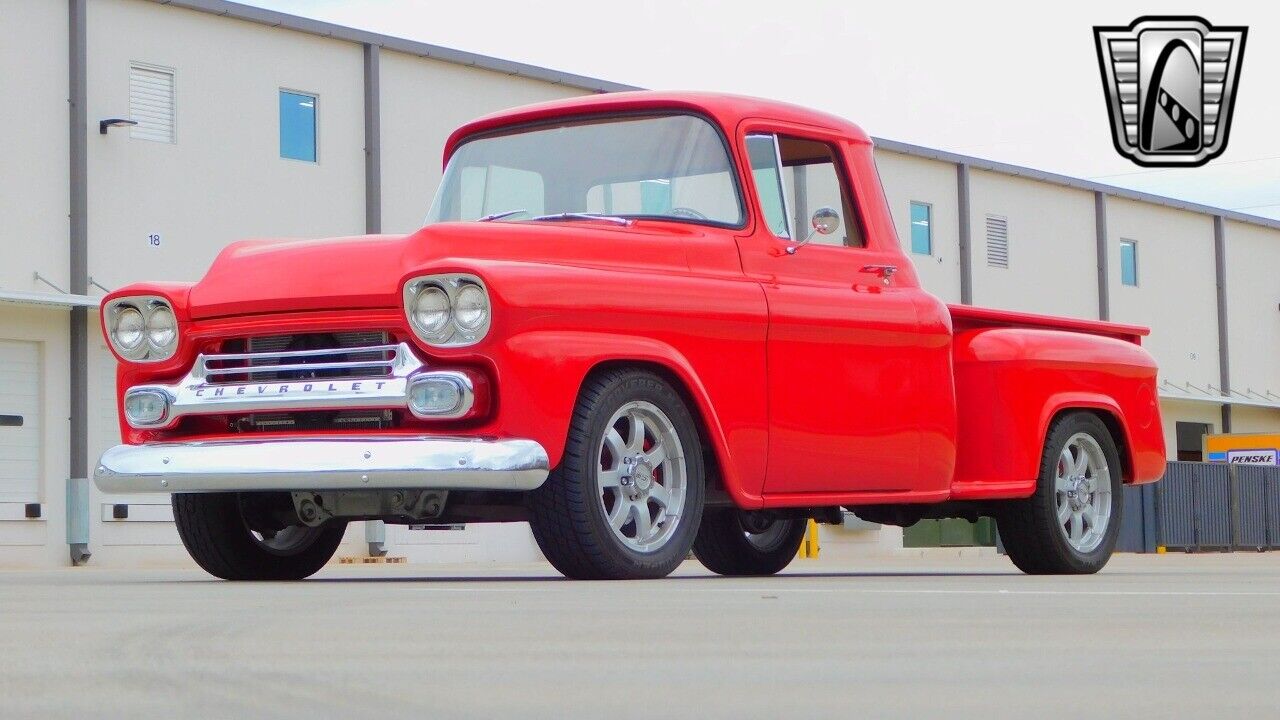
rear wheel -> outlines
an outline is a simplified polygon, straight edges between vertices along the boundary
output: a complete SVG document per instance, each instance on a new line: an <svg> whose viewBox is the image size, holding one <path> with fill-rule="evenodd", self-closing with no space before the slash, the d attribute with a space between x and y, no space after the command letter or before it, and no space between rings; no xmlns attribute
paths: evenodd
<svg viewBox="0 0 1280 720"><path fill-rule="evenodd" d="M1098 572L1108 561L1117 542L1122 512L1122 484L1121 466L1115 442L1105 424L1094 414L1074 411L1055 420L1047 437L1036 491L1029 499L1006 502L997 519L1001 538L1010 558L1019 569L1032 574L1085 574Z"/></svg>
<svg viewBox="0 0 1280 720"><path fill-rule="evenodd" d="M255 503L258 497L235 493L209 493L205 494L175 494L172 499L175 522L182 542L198 565L214 576L228 580L299 580L310 576L323 567L334 555L345 533L345 524L332 524L317 528L295 525L281 526L264 523Z"/></svg>
<svg viewBox="0 0 1280 720"><path fill-rule="evenodd" d="M617 370L595 374L586 382L575 409L563 459L541 487L529 495L532 533L545 556L562 574L575 579L632 579L665 577L686 558L697 532L703 504L703 470L700 441L694 420L679 394L659 376L641 370Z"/></svg>
<svg viewBox="0 0 1280 720"><path fill-rule="evenodd" d="M776 574L786 567L795 557L804 538L807 519L779 517L765 512L747 512L732 508L709 508L704 514L693 550L700 562L712 572L729 576L755 576Z"/></svg>

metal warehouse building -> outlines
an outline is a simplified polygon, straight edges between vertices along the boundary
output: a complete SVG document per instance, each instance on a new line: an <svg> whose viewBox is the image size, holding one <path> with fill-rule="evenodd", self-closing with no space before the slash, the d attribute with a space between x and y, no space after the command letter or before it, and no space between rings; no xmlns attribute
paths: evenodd
<svg viewBox="0 0 1280 720"><path fill-rule="evenodd" d="M452 128L483 113L531 102L630 88L620 85L212 0L0 0L0 229L0 566L64 564L89 551L95 564L128 565L184 559L165 498L105 497L85 479L100 452L119 441L114 398L114 363L97 325L96 306L104 292L138 280L197 280L224 244L243 237L322 236L412 231L420 225L439 179L441 146ZM879 141L877 159L902 239L927 287L947 301L1151 325L1147 346L1162 365L1161 393L1170 459L1196 457L1203 432L1280 431L1280 222L888 141ZM525 527L492 526L440 533L386 528L390 551L423 560L518 559L536 554ZM349 530L350 552L364 552L365 527Z"/></svg>

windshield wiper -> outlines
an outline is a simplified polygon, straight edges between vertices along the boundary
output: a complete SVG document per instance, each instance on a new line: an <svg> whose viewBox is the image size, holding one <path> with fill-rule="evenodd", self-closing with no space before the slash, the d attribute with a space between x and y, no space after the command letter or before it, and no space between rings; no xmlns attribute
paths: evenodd
<svg viewBox="0 0 1280 720"><path fill-rule="evenodd" d="M590 220L599 220L625 226L632 224L632 220L620 216L580 212L565 212L560 213L537 216L529 218L534 221Z"/></svg>
<svg viewBox="0 0 1280 720"><path fill-rule="evenodd" d="M525 209L515 209L486 215L478 219L479 222L487 222L497 220L518 214L529 212Z"/></svg>

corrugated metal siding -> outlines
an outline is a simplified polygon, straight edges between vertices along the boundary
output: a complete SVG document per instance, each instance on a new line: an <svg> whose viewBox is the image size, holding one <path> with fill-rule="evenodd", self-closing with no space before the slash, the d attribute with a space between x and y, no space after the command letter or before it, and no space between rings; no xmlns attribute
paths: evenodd
<svg viewBox="0 0 1280 720"><path fill-rule="evenodd" d="M1269 473L1265 467L1235 466L1235 487L1234 500L1236 515L1236 546L1243 549L1264 549L1270 545L1268 535L1269 483L1274 483L1280 478L1270 477L1279 473Z"/></svg>
<svg viewBox="0 0 1280 720"><path fill-rule="evenodd" d="M1195 487L1196 539L1199 548L1230 548L1233 544L1232 530L1233 518L1231 492L1230 468L1224 464L1202 464L1195 467L1196 479Z"/></svg>
<svg viewBox="0 0 1280 720"><path fill-rule="evenodd" d="M1116 552L1154 552L1156 543L1155 530L1156 519L1155 488L1151 485L1126 485L1123 490L1123 506L1121 527L1117 543Z"/></svg>
<svg viewBox="0 0 1280 720"><path fill-rule="evenodd" d="M1158 524L1158 544L1175 549L1190 549L1196 546L1195 514L1194 507L1194 470L1198 463L1171 462L1163 479L1157 484Z"/></svg>
<svg viewBox="0 0 1280 720"><path fill-rule="evenodd" d="M139 123L131 128L131 136L135 138L168 143L174 142L174 109L175 79L173 70L134 63L130 69L130 117Z"/></svg>
<svg viewBox="0 0 1280 720"><path fill-rule="evenodd" d="M1199 550L1280 548L1280 469L1262 466L1229 465L1225 463L1170 462L1163 480L1155 485L1157 544L1173 549Z"/></svg>

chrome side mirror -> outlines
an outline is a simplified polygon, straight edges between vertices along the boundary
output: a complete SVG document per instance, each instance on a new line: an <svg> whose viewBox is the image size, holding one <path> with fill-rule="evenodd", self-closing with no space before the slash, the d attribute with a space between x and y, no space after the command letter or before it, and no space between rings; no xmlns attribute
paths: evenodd
<svg viewBox="0 0 1280 720"><path fill-rule="evenodd" d="M840 224L840 217L837 211L830 207L820 207L813 214L811 220L812 229L804 239L787 248L787 254L795 254L798 248L808 243L815 234L828 235L836 231Z"/></svg>

